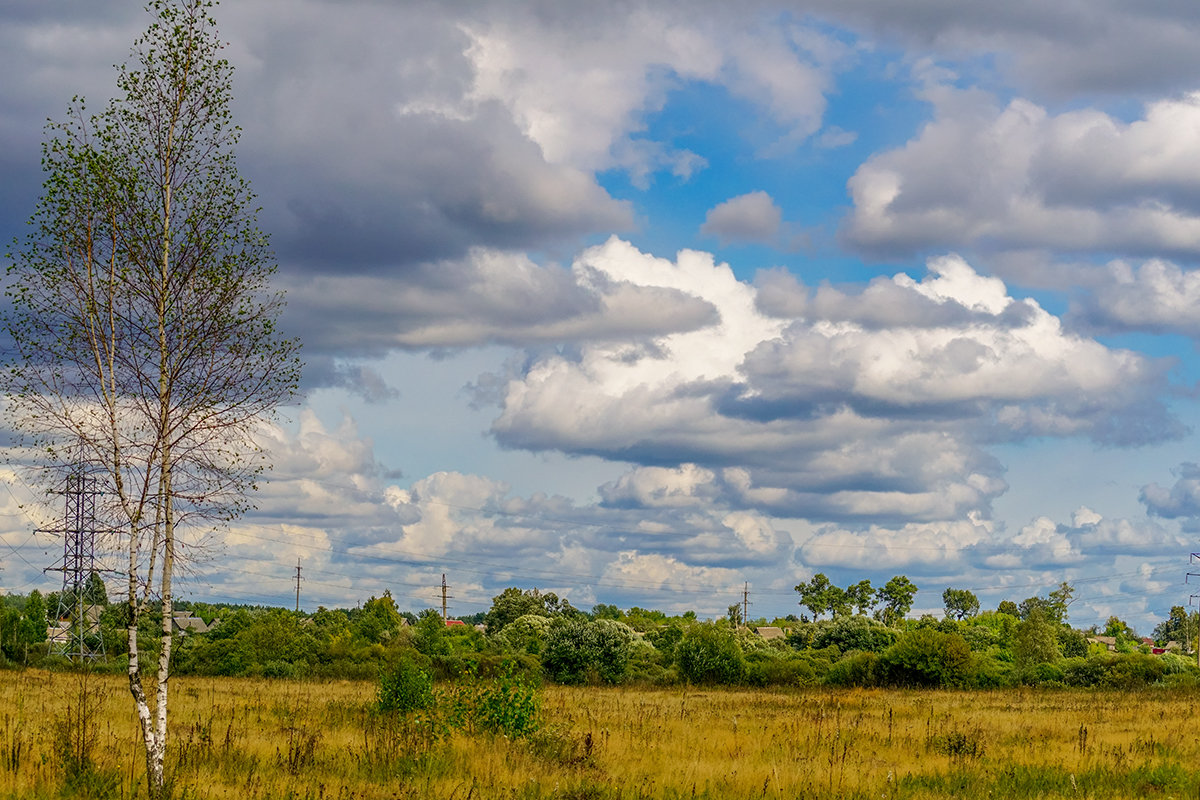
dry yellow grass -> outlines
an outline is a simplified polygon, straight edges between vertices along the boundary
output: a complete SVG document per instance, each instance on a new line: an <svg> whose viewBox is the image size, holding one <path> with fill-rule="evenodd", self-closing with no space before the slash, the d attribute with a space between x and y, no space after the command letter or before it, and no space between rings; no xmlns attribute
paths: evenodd
<svg viewBox="0 0 1200 800"><path fill-rule="evenodd" d="M1153 690L1137 693L1011 690L980 692L853 690L742 691L713 689L602 689L546 687L543 732L527 742L450 731L435 741L412 728L392 729L367 711L374 685L354 682L308 683L243 679L178 678L173 682L171 751L168 758L178 797L213 798L751 798L898 797L1196 797L1199 786L1200 740L1194 730L1192 694ZM144 795L135 717L121 676L93 676L84 684L77 675L30 671L0 673L0 798ZM70 784L62 752L68 710L89 709L89 697L95 711L93 752L97 769Z"/></svg>

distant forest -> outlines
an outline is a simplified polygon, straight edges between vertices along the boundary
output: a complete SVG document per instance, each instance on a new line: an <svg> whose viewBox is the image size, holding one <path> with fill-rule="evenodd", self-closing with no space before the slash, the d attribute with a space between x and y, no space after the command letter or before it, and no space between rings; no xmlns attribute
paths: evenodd
<svg viewBox="0 0 1200 800"><path fill-rule="evenodd" d="M556 683L669 685L678 683L771 686L801 685L947 687L1200 685L1195 653L1197 618L1178 606L1145 638L1114 616L1103 628L1075 629L1067 621L1073 588L1065 583L1047 595L1005 602L985 611L969 590L946 588L944 617L907 615L918 587L899 575L877 590L866 580L843 588L819 574L796 587L803 614L773 619L742 619L743 606L732 605L723 619L701 620L693 611L675 616L656 610L600 604L585 612L551 592L511 587L495 597L488 611L448 621L432 608L416 613L400 609L388 591L354 609L322 607L311 613L273 607L177 601L172 667L175 674L313 679L375 679L402 664L416 665L437 680L515 672ZM99 577L93 576L80 599L36 592L0 596L0 665L70 668L60 643L71 634L91 636L90 649L104 653L90 664L100 671L123 671L126 663L126 607L109 601ZM151 615L141 619L138 639L155 650L161 624ZM71 619L58 619L58 608L89 608L83 634Z"/></svg>

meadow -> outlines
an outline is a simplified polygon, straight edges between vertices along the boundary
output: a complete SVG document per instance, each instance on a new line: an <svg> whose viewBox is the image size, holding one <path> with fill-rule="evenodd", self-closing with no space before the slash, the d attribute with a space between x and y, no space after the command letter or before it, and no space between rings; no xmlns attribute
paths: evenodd
<svg viewBox="0 0 1200 800"><path fill-rule="evenodd" d="M545 686L537 731L517 738L442 724L438 713L382 714L373 709L376 687L373 682L181 677L172 680L172 741L168 761L176 798L430 798L436 800L479 798L1021 798L1196 797L1200 792L1200 741L1193 716L1195 691L1157 688L1137 691L1014 688L991 691L848 689L736 689ZM0 798L144 797L140 747L124 676L24 671L0 672Z"/></svg>

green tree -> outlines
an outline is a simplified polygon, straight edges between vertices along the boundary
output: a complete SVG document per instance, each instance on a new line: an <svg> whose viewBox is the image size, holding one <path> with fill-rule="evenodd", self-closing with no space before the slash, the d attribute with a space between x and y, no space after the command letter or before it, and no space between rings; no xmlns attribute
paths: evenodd
<svg viewBox="0 0 1200 800"><path fill-rule="evenodd" d="M800 596L799 604L809 609L815 620L827 610L827 592L832 585L825 573L817 573L808 581L797 584L794 589Z"/></svg>
<svg viewBox="0 0 1200 800"><path fill-rule="evenodd" d="M947 617L960 620L973 616L978 613L980 606L978 599L975 594L965 589L955 589L947 587L942 597Z"/></svg>
<svg viewBox="0 0 1200 800"><path fill-rule="evenodd" d="M64 123L50 126L42 161L47 178L27 236L10 263L4 326L11 340L4 372L13 426L44 456L43 485L60 486L67 479L97 481L104 522L122 533L127 576L129 684L145 749L149 796L162 795L166 752L173 582L183 535L241 515L266 461L252 441L262 420L296 389L299 366L296 343L279 338L276 322L283 300L269 288L274 267L248 185L237 173L233 152L240 131L230 118L231 71L206 0L153 0L148 7L155 19L133 46L131 66L118 68L118 96L101 114L89 117L79 100ZM154 673L143 665L137 634L154 598L160 598L161 639Z"/></svg>
<svg viewBox="0 0 1200 800"><path fill-rule="evenodd" d="M998 606L997 613L1004 614L1014 617L1020 617L1020 610L1016 603L1010 600L1003 600Z"/></svg>
<svg viewBox="0 0 1200 800"><path fill-rule="evenodd" d="M355 636L367 643L380 643L388 641L393 638L404 624L403 619L389 590L385 590L379 598L372 596L353 617L352 625Z"/></svg>
<svg viewBox="0 0 1200 800"><path fill-rule="evenodd" d="M907 614L911 608L918 589L907 577L902 575L893 577L877 593L878 600L883 606L876 611L876 616L887 625L896 626Z"/></svg>
<svg viewBox="0 0 1200 800"><path fill-rule="evenodd" d="M1068 607L1072 601L1074 590L1069 583L1063 582L1045 598L1038 596L1028 598L1019 605L1019 615L1022 619L1026 619L1036 610L1041 612L1047 619L1056 624L1065 624L1067 620L1067 613Z"/></svg>
<svg viewBox="0 0 1200 800"><path fill-rule="evenodd" d="M1061 626L1057 624L1040 609L1035 608L1016 626L1012 648L1014 661L1019 668L1027 668L1056 661L1060 657L1058 630Z"/></svg>
<svg viewBox="0 0 1200 800"><path fill-rule="evenodd" d="M867 615L873 606L876 595L876 591L869 580L865 579L848 587L845 591L848 602L855 608L858 614Z"/></svg>
<svg viewBox="0 0 1200 800"><path fill-rule="evenodd" d="M730 684L740 681L745 672L746 666L744 655L733 631L708 623L690 626L674 649L675 658L680 677L691 683L704 684Z"/></svg>
<svg viewBox="0 0 1200 800"><path fill-rule="evenodd" d="M552 617L559 616L575 616L581 614L564 598L559 598L554 592L542 593L536 588L524 590L514 587L509 587L495 597L484 621L489 636L496 636L509 624L521 616L531 615Z"/></svg>
<svg viewBox="0 0 1200 800"><path fill-rule="evenodd" d="M559 683L576 684L594 680L609 683L618 683L626 676L635 636L633 630L621 622L605 619L591 621L579 618L560 617L550 625L542 655L543 666L548 676Z"/></svg>
<svg viewBox="0 0 1200 800"><path fill-rule="evenodd" d="M449 654L450 647L445 634L446 624L439 612L433 609L425 609L418 616L418 621L414 631L413 646L424 655L430 657Z"/></svg>
<svg viewBox="0 0 1200 800"><path fill-rule="evenodd" d="M819 618L822 613L828 612L833 616L841 616L850 613L852 599L846 591L831 583L827 576L823 573L817 573L807 582L803 582L794 587L800 595L800 605L808 608L813 614L814 619Z"/></svg>
<svg viewBox="0 0 1200 800"><path fill-rule="evenodd" d="M915 629L902 634L895 643L879 656L878 666L887 681L893 684L905 686L960 686L965 684L970 676L971 658L970 648L960 634L943 632L931 627Z"/></svg>
<svg viewBox="0 0 1200 800"><path fill-rule="evenodd" d="M108 605L108 598L106 586L99 572L93 571L89 574L83 590L83 597L85 605L93 605L104 607Z"/></svg>
<svg viewBox="0 0 1200 800"><path fill-rule="evenodd" d="M1173 606L1170 610L1167 619L1155 627L1152 634L1157 644L1162 647L1173 641L1179 644L1185 654L1190 652L1196 636L1197 626L1196 615L1188 613L1184 606Z"/></svg>
<svg viewBox="0 0 1200 800"><path fill-rule="evenodd" d="M814 649L823 649L835 645L843 655L852 651L881 652L896 640L896 631L881 622L862 615L851 616L847 615L818 623L809 646Z"/></svg>

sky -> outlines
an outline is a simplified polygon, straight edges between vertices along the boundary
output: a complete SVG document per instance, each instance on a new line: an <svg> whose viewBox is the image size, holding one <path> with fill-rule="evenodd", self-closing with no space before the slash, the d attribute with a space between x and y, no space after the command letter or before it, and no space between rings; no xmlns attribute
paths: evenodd
<svg viewBox="0 0 1200 800"><path fill-rule="evenodd" d="M302 397L262 430L274 466L250 513L207 539L213 545L186 567L180 598L292 606L300 563L302 607L352 606L389 590L403 610L438 606L445 574L451 614L476 613L508 585L556 592L584 610L601 603L721 616L748 591L751 618L801 613L794 585L822 571L840 585L904 574L921 588L912 613L941 613L944 588L974 590L985 609L1074 584L1070 621L1081 628L1118 616L1145 633L1198 589L1185 581L1200 519L1200 456L1197 451L1200 314L1200 7L1192 3L815 0L788 2L370 2L363 0L243 0L214 10L234 73L233 117L243 130L237 165L257 193L288 301L283 327L303 341ZM40 151L46 119L62 119L75 94L97 109L115 92L115 69L150 19L138 2L9 0L0 18L0 239L22 236L41 190ZM7 466L0 501L0 592L58 589L62 542L36 530L55 527L60 509L38 504L25 475Z"/></svg>

